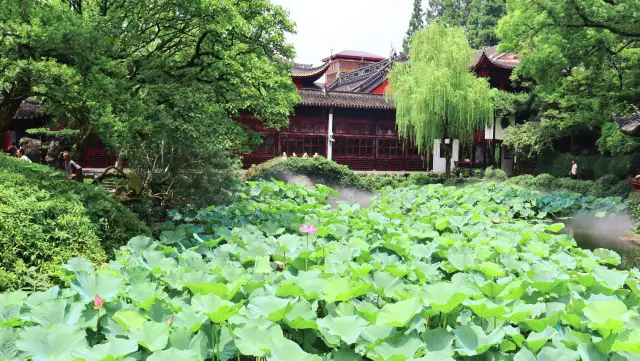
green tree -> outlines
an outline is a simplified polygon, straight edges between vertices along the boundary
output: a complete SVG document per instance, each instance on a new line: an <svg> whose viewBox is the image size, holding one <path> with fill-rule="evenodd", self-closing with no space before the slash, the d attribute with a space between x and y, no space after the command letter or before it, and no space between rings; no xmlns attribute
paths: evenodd
<svg viewBox="0 0 640 361"><path fill-rule="evenodd" d="M233 178L231 153L243 150L247 143L247 131L234 120L242 112L251 113L275 128L288 123L288 115L299 98L288 75L290 64L274 59L293 58L293 48L286 40L286 34L295 30L285 10L265 0L126 0L118 1L70 0L66 1L9 0L0 2L0 80L3 96L0 106L0 132L4 130L23 99L39 96L45 109L58 119L80 128L83 140L95 133L109 146L118 150L127 157L131 166L142 174L145 185L156 188L156 194L163 199L186 199L210 202L207 197L221 192L202 192L196 185L222 184Z"/></svg>
<svg viewBox="0 0 640 361"><path fill-rule="evenodd" d="M508 13L500 22L498 32L503 50L517 52L522 58L515 75L522 79L532 79L535 85L532 89L541 104L539 118L547 121L543 126L551 129L549 133L570 135L582 132L596 133L601 129L612 129L612 113L624 114L631 111L631 105L640 103L640 14L637 10L640 6L640 0L617 0L613 1L589 0L507 0ZM512 133L514 137L519 137L515 128ZM531 130L543 128L534 126ZM606 139L601 144L610 143Z"/></svg>
<svg viewBox="0 0 640 361"><path fill-rule="evenodd" d="M425 13L422 4L422 0L414 0L413 13L410 22L409 27L403 42L403 51L406 55L409 51L409 47L412 37L424 27L424 19Z"/></svg>
<svg viewBox="0 0 640 361"><path fill-rule="evenodd" d="M426 15L427 24L435 21L439 21L450 26L455 26L463 28L468 36L471 47L477 49L498 44L498 38L495 32L499 19L506 14L506 0L430 0L427 8Z"/></svg>
<svg viewBox="0 0 640 361"><path fill-rule="evenodd" d="M484 128L486 121L493 121L493 93L486 78L477 78L469 69L469 60L472 56L473 52L462 29L444 25L440 23L433 23L415 36L411 42L409 63L399 64L390 71L388 93L392 97L396 107L396 121L400 135L413 141L421 152L429 153L435 139L459 139L463 141L472 139L474 129ZM446 172L450 176L451 145L445 146Z"/></svg>

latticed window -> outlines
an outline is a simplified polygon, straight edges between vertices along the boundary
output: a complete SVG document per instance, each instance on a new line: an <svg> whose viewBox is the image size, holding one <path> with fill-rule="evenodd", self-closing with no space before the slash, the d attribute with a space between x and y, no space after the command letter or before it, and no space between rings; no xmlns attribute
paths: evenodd
<svg viewBox="0 0 640 361"><path fill-rule="evenodd" d="M276 153L276 142L275 135L266 135L263 142L259 144L254 144L252 148L253 153L263 154L267 154L272 155Z"/></svg>
<svg viewBox="0 0 640 361"><path fill-rule="evenodd" d="M295 153L300 156L306 153L310 156L314 155L315 153L322 154L326 154L326 137L318 136L293 136L287 135L282 137L282 151L287 153L289 155Z"/></svg>
<svg viewBox="0 0 640 361"><path fill-rule="evenodd" d="M379 139L378 142L378 156L402 156L403 152L402 145L399 140L387 139Z"/></svg>
<svg viewBox="0 0 640 361"><path fill-rule="evenodd" d="M374 143L373 139L361 138L362 139L344 138L337 138L333 146L333 151L336 156L374 156Z"/></svg>

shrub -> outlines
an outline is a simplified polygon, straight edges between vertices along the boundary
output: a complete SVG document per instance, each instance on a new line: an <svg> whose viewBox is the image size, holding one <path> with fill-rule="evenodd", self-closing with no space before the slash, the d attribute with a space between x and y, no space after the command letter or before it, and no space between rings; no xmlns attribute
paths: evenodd
<svg viewBox="0 0 640 361"><path fill-rule="evenodd" d="M290 157L277 162L271 161L258 166L251 169L251 174L247 180L270 179L276 179L283 180L286 176L291 174L298 175L305 175L313 179L327 185L336 185L346 187L352 187L363 188L362 180L358 175L346 166L338 164L323 157L315 157L306 159L295 157Z"/></svg>
<svg viewBox="0 0 640 361"><path fill-rule="evenodd" d="M619 179L623 179L636 174L640 169L640 154L624 155L609 157L599 155L589 156L574 156L570 154L547 153L540 156L537 161L535 170L537 174L548 173L557 177L568 177L571 166L571 161L575 159L578 166L579 179L590 180L594 180L607 175L612 175Z"/></svg>
<svg viewBox="0 0 640 361"><path fill-rule="evenodd" d="M148 229L129 211L112 197L104 188L82 183L68 181L62 174L36 164L29 164L17 159L0 156L0 255L0 289L23 287L25 281L23 277L32 267L52 280L62 264L72 257L81 255L96 263L104 262L113 251L123 245L134 236L148 233Z"/></svg>
<svg viewBox="0 0 640 361"><path fill-rule="evenodd" d="M504 181L508 179L507 175L504 171L500 169L496 169L492 167L488 167L485 171L485 178L489 180L498 181Z"/></svg>
<svg viewBox="0 0 640 361"><path fill-rule="evenodd" d="M631 216L635 219L639 221L640 221L640 193L636 193L634 192L629 195L626 202L628 211Z"/></svg>
<svg viewBox="0 0 640 361"><path fill-rule="evenodd" d="M614 197L616 196L625 197L632 191L632 187L628 182L618 180L614 175L609 175L602 177L596 181L584 180L577 180L564 177L562 178L557 178L547 174L542 174L538 176L522 175L509 179L508 183L518 185L523 187L547 191L553 191L562 190L597 197Z"/></svg>

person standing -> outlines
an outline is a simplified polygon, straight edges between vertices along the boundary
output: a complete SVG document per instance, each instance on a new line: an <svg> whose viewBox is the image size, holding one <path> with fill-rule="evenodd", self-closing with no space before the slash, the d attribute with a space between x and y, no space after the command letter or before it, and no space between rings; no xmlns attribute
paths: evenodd
<svg viewBox="0 0 640 361"><path fill-rule="evenodd" d="M71 180L82 181L82 167L72 160L69 152L64 151L63 154L64 165L65 171L67 178Z"/></svg>
<svg viewBox="0 0 640 361"><path fill-rule="evenodd" d="M570 173L570 174L573 179L577 179L578 175L578 168L577 164L575 160L573 160L572 163L572 167Z"/></svg>
<svg viewBox="0 0 640 361"><path fill-rule="evenodd" d="M22 149L17 149L16 154L16 158L24 160L30 163L32 163L32 161L25 155L24 154Z"/></svg>

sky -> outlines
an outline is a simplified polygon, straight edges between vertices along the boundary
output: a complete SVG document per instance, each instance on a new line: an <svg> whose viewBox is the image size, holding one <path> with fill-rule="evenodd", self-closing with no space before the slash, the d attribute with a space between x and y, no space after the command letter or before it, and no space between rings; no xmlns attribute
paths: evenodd
<svg viewBox="0 0 640 361"><path fill-rule="evenodd" d="M320 65L322 59L329 56L332 52L337 53L344 50L358 50L365 51L386 57L390 54L392 45L396 50L401 51L403 39L408 27L412 12L413 0L271 0L272 3L279 4L290 11L290 16L297 26L297 34L289 36L289 40L294 44L297 52L296 62L300 63Z"/></svg>

